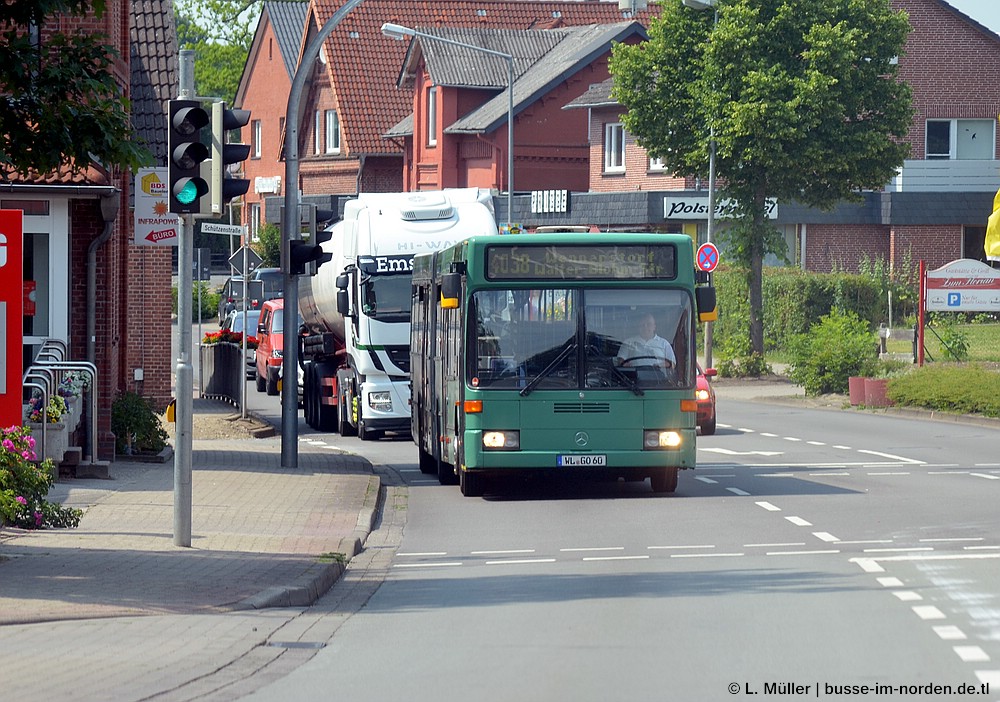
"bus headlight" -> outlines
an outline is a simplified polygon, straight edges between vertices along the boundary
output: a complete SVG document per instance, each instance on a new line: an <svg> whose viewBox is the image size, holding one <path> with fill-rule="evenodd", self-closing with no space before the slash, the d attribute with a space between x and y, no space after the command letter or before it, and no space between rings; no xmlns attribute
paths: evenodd
<svg viewBox="0 0 1000 702"><path fill-rule="evenodd" d="M682 438L680 433L676 431L650 430L644 430L643 445L644 450L673 449L679 448L682 442Z"/></svg>
<svg viewBox="0 0 1000 702"><path fill-rule="evenodd" d="M392 410L392 402L390 392L387 391L371 392L368 397L368 405L374 410L384 412L388 412Z"/></svg>
<svg viewBox="0 0 1000 702"><path fill-rule="evenodd" d="M483 448L489 450L519 450L519 431L485 431L482 438Z"/></svg>

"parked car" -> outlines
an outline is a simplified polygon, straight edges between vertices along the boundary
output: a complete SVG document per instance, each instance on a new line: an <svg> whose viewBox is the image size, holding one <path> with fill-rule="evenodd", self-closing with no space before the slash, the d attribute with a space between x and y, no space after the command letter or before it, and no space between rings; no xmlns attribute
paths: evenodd
<svg viewBox="0 0 1000 702"><path fill-rule="evenodd" d="M255 376L255 350L250 343L250 339L256 339L261 310L257 309L239 310L234 309L226 316L221 329L239 333L246 333L248 344L246 350L246 377L252 380ZM246 322L244 327L244 318Z"/></svg>
<svg viewBox="0 0 1000 702"><path fill-rule="evenodd" d="M703 435L710 435L716 432L716 395L710 379L718 374L715 368L708 368L703 371L699 364L697 368L696 390L697 410L697 425Z"/></svg>
<svg viewBox="0 0 1000 702"><path fill-rule="evenodd" d="M283 331L284 321L283 298L267 300L262 306L257 333L257 348L255 354L255 377L257 390L272 395L279 395L278 379L283 357ZM300 316L296 328L302 323ZM297 338L293 332L292 339Z"/></svg>
<svg viewBox="0 0 1000 702"><path fill-rule="evenodd" d="M283 294L283 275L280 268L257 268L251 275L248 281L245 300L247 309L260 309L264 302L273 299L281 298ZM220 292L218 315L220 327L230 311L242 309L244 305L244 276L236 275L227 279Z"/></svg>

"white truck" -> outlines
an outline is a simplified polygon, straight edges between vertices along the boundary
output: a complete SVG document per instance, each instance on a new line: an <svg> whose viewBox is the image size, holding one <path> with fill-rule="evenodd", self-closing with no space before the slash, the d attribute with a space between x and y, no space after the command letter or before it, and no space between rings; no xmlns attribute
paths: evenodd
<svg viewBox="0 0 1000 702"><path fill-rule="evenodd" d="M418 253L443 249L470 236L497 233L490 192L476 187L435 191L361 194L346 203L343 219L327 230L333 235L321 245L333 258L319 267L316 275L300 277L299 304L303 325L298 334L300 362L303 368L302 405L307 425L321 431L336 431L346 436L357 434L363 440L380 438L386 431L409 433L410 429L409 349L412 257Z"/></svg>

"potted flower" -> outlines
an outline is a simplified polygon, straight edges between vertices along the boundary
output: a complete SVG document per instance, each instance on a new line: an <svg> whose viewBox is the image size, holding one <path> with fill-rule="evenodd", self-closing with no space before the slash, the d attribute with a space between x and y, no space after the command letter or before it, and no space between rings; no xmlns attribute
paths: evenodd
<svg viewBox="0 0 1000 702"><path fill-rule="evenodd" d="M40 395L34 394L29 401L26 419L30 427L42 432L42 422L46 422L42 449L43 455L57 463L61 462L69 445L69 431L66 423L62 420L68 409L64 398L59 395L51 395L46 406L42 408L42 399Z"/></svg>
<svg viewBox="0 0 1000 702"><path fill-rule="evenodd" d="M0 525L6 525L27 529L38 529L48 527L77 527L82 515L81 510L62 507L44 500L54 481L52 462L46 459L39 462L35 451L35 441L30 428L12 426L7 428L0 428Z"/></svg>

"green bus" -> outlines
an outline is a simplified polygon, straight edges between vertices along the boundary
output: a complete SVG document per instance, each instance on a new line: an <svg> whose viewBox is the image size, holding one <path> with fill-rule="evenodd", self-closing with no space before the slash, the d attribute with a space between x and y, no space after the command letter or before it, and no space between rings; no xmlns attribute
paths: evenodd
<svg viewBox="0 0 1000 702"><path fill-rule="evenodd" d="M442 484L458 482L465 496L481 495L491 477L522 471L556 471L651 482L654 492L670 493L676 490L678 471L696 466L695 324L715 318L715 292L702 273L695 274L693 239L683 234L547 233L475 236L446 249L413 257L411 336L411 429L422 473L435 473Z"/></svg>

